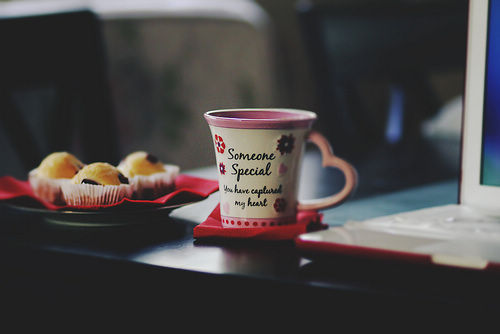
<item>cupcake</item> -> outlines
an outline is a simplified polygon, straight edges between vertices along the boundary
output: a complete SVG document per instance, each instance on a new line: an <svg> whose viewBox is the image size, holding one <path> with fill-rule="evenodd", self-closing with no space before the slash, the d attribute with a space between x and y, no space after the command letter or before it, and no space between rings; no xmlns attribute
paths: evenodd
<svg viewBox="0 0 500 334"><path fill-rule="evenodd" d="M130 198L132 194L132 188L128 180L116 167L104 162L97 162L85 166L67 183L62 186L62 191L64 199L68 205L77 206L98 206L114 204L120 201L125 197Z"/></svg>
<svg viewBox="0 0 500 334"><path fill-rule="evenodd" d="M179 167L175 165L161 163L157 157L144 151L137 151L126 156L118 165L118 169L129 179L134 191L135 198L140 199L153 199L164 195L172 191L175 186L175 179L179 173Z"/></svg>
<svg viewBox="0 0 500 334"><path fill-rule="evenodd" d="M28 178L31 186L35 194L40 198L48 201L52 203L61 205L65 204L62 194L61 186L65 183L68 183L75 174L84 167L84 164L73 155L67 152L54 152L44 158L38 167L29 172Z"/></svg>

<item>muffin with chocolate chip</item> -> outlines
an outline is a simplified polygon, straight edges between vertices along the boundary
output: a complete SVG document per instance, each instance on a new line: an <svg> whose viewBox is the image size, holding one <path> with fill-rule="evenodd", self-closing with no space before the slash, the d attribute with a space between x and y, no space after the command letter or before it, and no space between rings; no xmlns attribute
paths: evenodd
<svg viewBox="0 0 500 334"><path fill-rule="evenodd" d="M170 164L165 164L159 160L156 156L144 151L136 151L126 156L118 165L118 169L129 179L134 191L135 198L140 199L153 199L164 195L172 191L175 186L175 179L178 175L180 170L178 166Z"/></svg>
<svg viewBox="0 0 500 334"><path fill-rule="evenodd" d="M28 176L29 182L35 194L39 197L52 203L61 205L65 204L62 194L61 188L64 183L68 183L75 174L85 166L81 161L72 154L67 152L53 152L43 159L39 166L31 171Z"/></svg>
<svg viewBox="0 0 500 334"><path fill-rule="evenodd" d="M120 201L124 198L130 198L133 191L129 181L117 168L108 163L102 162L96 162L85 166L72 178L70 182L62 186L63 197L68 205L77 206L98 206L114 204Z"/></svg>

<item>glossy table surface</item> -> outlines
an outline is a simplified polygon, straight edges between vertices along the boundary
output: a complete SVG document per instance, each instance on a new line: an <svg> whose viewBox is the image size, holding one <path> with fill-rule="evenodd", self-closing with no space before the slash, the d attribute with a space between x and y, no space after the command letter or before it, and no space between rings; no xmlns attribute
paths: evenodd
<svg viewBox="0 0 500 334"><path fill-rule="evenodd" d="M276 242L229 240L194 240L192 232L194 227L206 218L218 202L218 192L205 200L173 211L170 215L153 218L144 217L145 221L125 226L92 228L70 227L47 223L39 216L2 206L2 223L0 227L0 263L6 284L1 287L8 292L31 299L58 298L65 302L83 299L98 295L115 301L124 295L144 301L169 299L181 304L196 300L198 305L216 300L223 304L236 304L265 297L269 308L301 305L310 311L327 302L331 311L373 312L384 305L384 309L401 310L401 305L411 306L432 314L437 310L461 310L482 308L496 310L500 305L500 291L497 287L498 277L478 271L447 267L421 267L414 265L340 257L320 260L306 257L297 250L292 242ZM409 210L456 202L458 186L454 180L371 197L350 200L338 207L324 211L324 222L332 226L341 225L349 220L357 220ZM216 175L214 169L208 168L186 173L211 178ZM299 304L289 301L301 299L306 300ZM307 189L300 194L308 197Z"/></svg>

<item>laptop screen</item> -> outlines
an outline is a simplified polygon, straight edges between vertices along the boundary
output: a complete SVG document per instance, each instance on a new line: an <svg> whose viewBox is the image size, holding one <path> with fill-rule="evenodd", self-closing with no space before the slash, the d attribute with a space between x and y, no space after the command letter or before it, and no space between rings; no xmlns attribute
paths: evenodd
<svg viewBox="0 0 500 334"><path fill-rule="evenodd" d="M492 186L500 186L500 87L500 34L497 33L500 31L500 0L490 0L488 19L488 32L485 76L484 105L483 132L482 159L481 168L481 184Z"/></svg>

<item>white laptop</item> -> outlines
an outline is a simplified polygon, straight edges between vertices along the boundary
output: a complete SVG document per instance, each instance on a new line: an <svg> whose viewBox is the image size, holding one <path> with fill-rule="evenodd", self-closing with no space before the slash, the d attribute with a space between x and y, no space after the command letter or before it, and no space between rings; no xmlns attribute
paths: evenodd
<svg viewBox="0 0 500 334"><path fill-rule="evenodd" d="M297 245L300 249L314 253L337 253L377 257L394 258L482 269L491 269L500 270L500 33L500 0L470 0L469 19L462 142L462 153L459 202L454 205L440 206L355 222L347 222L343 227L332 227L327 230L303 234L296 239Z"/></svg>

